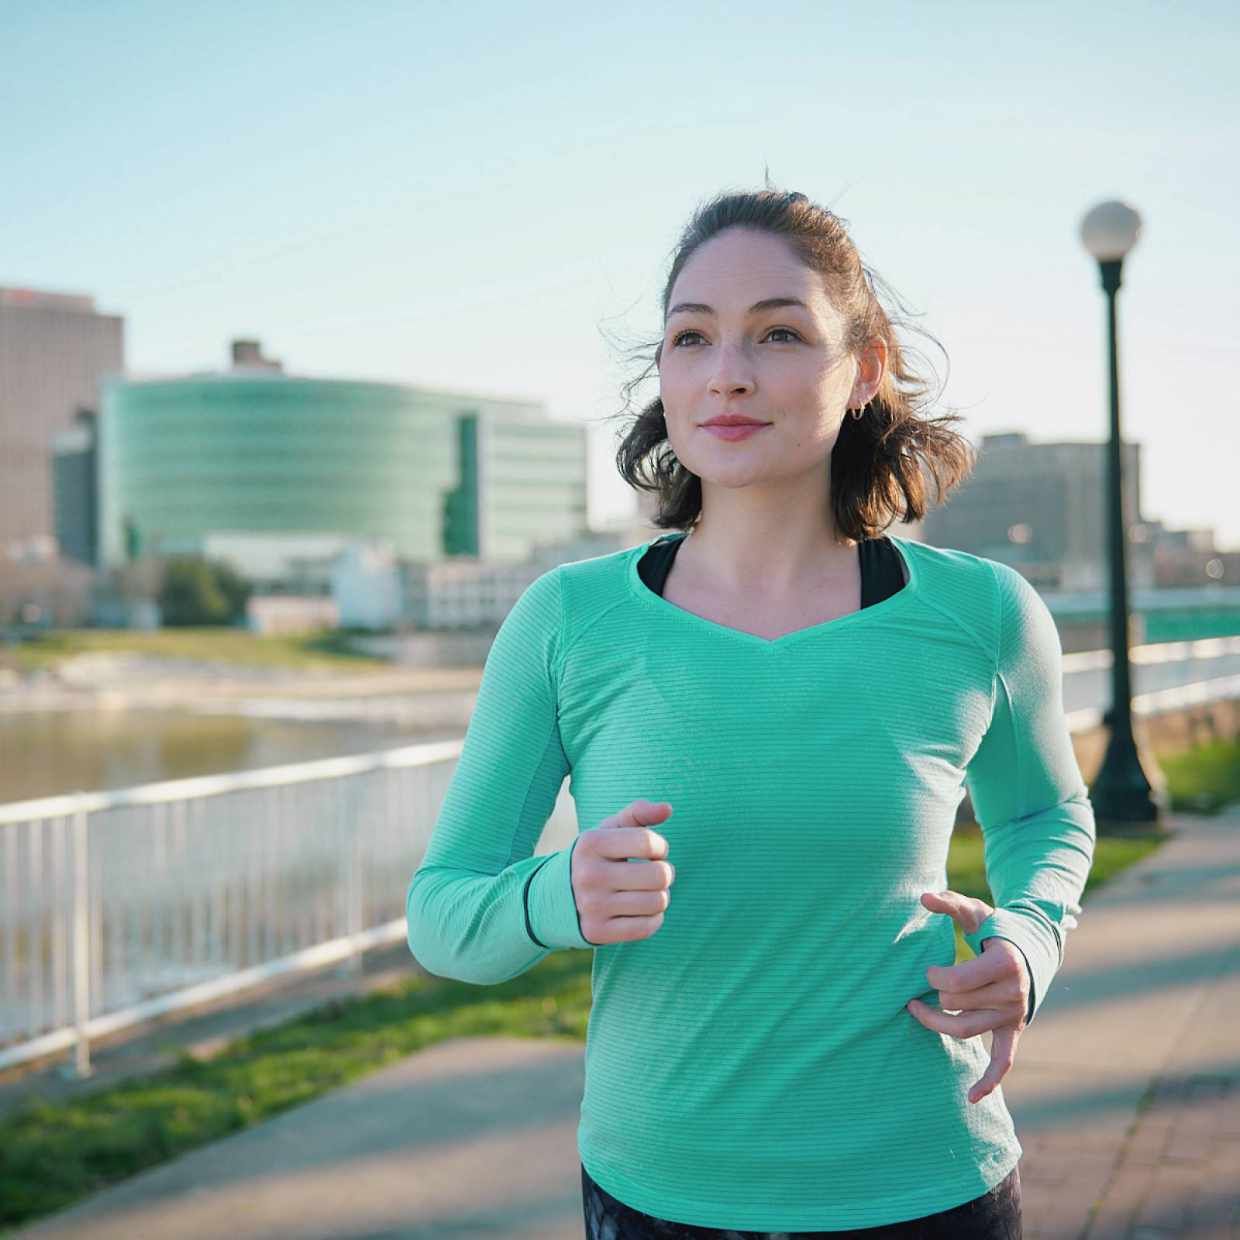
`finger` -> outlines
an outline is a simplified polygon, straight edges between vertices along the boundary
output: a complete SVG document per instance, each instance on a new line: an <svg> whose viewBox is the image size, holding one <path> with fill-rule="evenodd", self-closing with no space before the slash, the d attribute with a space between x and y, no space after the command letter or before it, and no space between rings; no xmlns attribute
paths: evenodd
<svg viewBox="0 0 1240 1240"><path fill-rule="evenodd" d="M990 1062L982 1078L972 1086L968 1094L968 1100L972 1103L976 1103L993 1091L1011 1068L1014 1062L1017 1031L1009 1027L995 1029L991 1045Z"/></svg>
<svg viewBox="0 0 1240 1240"><path fill-rule="evenodd" d="M627 916L609 917L602 922L602 938L595 945L607 945L618 942L637 941L647 939L663 925L665 914L660 912L649 916Z"/></svg>
<svg viewBox="0 0 1240 1240"><path fill-rule="evenodd" d="M932 965L926 969L926 979L933 988L956 991L975 990L1011 974L1010 968L1005 957L995 953L975 955L972 959L948 966Z"/></svg>
<svg viewBox="0 0 1240 1240"><path fill-rule="evenodd" d="M673 808L670 802L663 801L655 802L645 798L637 798L597 825L611 827L639 827L662 821L669 817Z"/></svg>
<svg viewBox="0 0 1240 1240"><path fill-rule="evenodd" d="M666 888L657 890L636 890L618 891L609 898L608 911L611 916L649 916L666 911L670 904L670 896Z"/></svg>
<svg viewBox="0 0 1240 1240"><path fill-rule="evenodd" d="M923 905L937 912L946 912L967 932L976 931L993 912L993 908L984 901L975 897L970 897L949 889L938 892L926 892L922 894L921 901Z"/></svg>
<svg viewBox="0 0 1240 1240"><path fill-rule="evenodd" d="M991 1008L957 1014L946 1013L917 999L911 999L905 1008L926 1027L963 1039L991 1030L1009 1021L1008 1014Z"/></svg>
<svg viewBox="0 0 1240 1240"><path fill-rule="evenodd" d="M620 860L631 858L655 860L665 858L669 850L668 840L662 834L649 828L647 822L660 823L670 816L671 806L667 802L655 803L639 799L599 823L593 845L596 856Z"/></svg>
<svg viewBox="0 0 1240 1240"><path fill-rule="evenodd" d="M615 891L645 891L669 888L675 879L675 867L669 862L661 860L632 862L622 859L604 861L608 886Z"/></svg>
<svg viewBox="0 0 1240 1240"><path fill-rule="evenodd" d="M968 991L978 992L998 986L1002 1002L1011 1002L1019 999L1027 1004L1028 992L1027 967L1018 949L1011 947L1006 940L992 936L982 944L983 951L972 959L952 966L928 966L926 976L929 984L939 990L958 993Z"/></svg>
<svg viewBox="0 0 1240 1240"><path fill-rule="evenodd" d="M638 798L596 824L598 828L641 827L665 820L670 814L672 807L669 802L655 802L642 798Z"/></svg>
<svg viewBox="0 0 1240 1240"><path fill-rule="evenodd" d="M984 1008L1025 1010L1028 998L1021 995L1018 981L1014 978L1000 980L982 987L970 990L956 990L938 989L936 998L940 1009L954 1011L979 1009Z"/></svg>

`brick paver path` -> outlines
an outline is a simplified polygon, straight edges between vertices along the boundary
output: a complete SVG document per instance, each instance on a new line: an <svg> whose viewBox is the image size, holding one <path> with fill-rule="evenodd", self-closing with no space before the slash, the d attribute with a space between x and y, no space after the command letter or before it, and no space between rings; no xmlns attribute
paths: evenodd
<svg viewBox="0 0 1240 1240"><path fill-rule="evenodd" d="M1019 1044L1016 1064L1003 1088L1025 1153L1021 1166L1026 1240L1240 1240L1240 812L1220 819L1174 819L1181 833L1087 904L1051 993Z"/></svg>

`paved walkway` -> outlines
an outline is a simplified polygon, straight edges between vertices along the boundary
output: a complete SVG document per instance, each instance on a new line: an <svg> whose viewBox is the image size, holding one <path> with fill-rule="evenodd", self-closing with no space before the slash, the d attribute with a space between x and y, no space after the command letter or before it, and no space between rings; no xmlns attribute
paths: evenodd
<svg viewBox="0 0 1240 1240"><path fill-rule="evenodd" d="M1027 1240L1151 1240L1179 1236L1234 1240L1240 1236L1240 810L1215 819L1174 819L1182 833L1091 898L1068 944L1067 959L1037 1018L1020 1039L1017 1062L1003 1089L1025 1152L1022 1166Z"/></svg>
<svg viewBox="0 0 1240 1240"><path fill-rule="evenodd" d="M1172 820L1177 836L1088 901L1053 989L1021 1041L1016 1066L1003 1086L1026 1155L1022 1163L1026 1240L1155 1240L1164 1237L1240 1240L1240 813L1239 808L1223 818ZM584 1079L580 1044L481 1037L443 1043L261 1125L152 1169L16 1236L102 1240L155 1236L174 1240L280 1238L451 1240L579 1240L583 1234L575 1134Z"/></svg>

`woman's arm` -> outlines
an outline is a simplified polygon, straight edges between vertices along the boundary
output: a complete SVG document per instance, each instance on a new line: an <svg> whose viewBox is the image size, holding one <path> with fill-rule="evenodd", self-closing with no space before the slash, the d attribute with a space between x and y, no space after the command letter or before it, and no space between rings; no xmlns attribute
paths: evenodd
<svg viewBox="0 0 1240 1240"><path fill-rule="evenodd" d="M573 843L551 854L533 855L569 767L558 732L557 703L563 628L560 567L533 580L508 613L489 650L460 757L445 794L427 849L407 888L408 947L421 966L434 975L480 984L500 983L527 971L556 948L593 946L582 935L570 878Z"/></svg>
<svg viewBox="0 0 1240 1240"><path fill-rule="evenodd" d="M1054 620L1039 594L1018 571L1002 563L988 560L998 588L999 629L992 718L988 730L966 770L966 786L983 833L986 876L995 902L995 912L964 938L979 955L985 938L1005 938L1021 949L1029 968L1032 993L1028 1017L1031 1021L1064 959L1065 936L1082 912L1079 902L1092 863L1096 836L1094 814L1071 742L1062 703L1062 648Z"/></svg>

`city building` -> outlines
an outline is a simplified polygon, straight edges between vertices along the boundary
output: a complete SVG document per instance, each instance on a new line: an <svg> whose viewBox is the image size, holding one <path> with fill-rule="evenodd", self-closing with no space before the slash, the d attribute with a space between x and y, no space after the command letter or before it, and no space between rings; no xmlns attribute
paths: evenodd
<svg viewBox="0 0 1240 1240"><path fill-rule="evenodd" d="M540 404L393 383L294 376L262 356L258 341L234 341L231 370L162 379L114 379L104 384L99 431L99 566L108 569L140 555L183 553L226 556L263 590L329 593L332 563L347 546L357 540L386 542L401 559L434 561L462 556L498 563L520 563L542 542L573 537L587 525L586 427L550 419Z"/></svg>
<svg viewBox="0 0 1240 1240"><path fill-rule="evenodd" d="M268 358L263 355L260 341L253 339L234 339L231 344L232 371L247 370L283 372L283 363L275 359Z"/></svg>
<svg viewBox="0 0 1240 1240"><path fill-rule="evenodd" d="M265 635L303 633L339 627L340 619L334 600L323 595L305 596L268 594L249 596L246 606L246 626L253 632Z"/></svg>
<svg viewBox="0 0 1240 1240"><path fill-rule="evenodd" d="M1032 443L1023 432L984 435L978 448L976 465L970 477L924 518L925 542L981 555L1013 566L1040 588L1076 591L1100 590L1107 582L1107 444L1099 441ZM1123 445L1125 521L1130 530L1128 566L1131 585L1153 585L1153 549L1141 537L1140 444L1127 442Z"/></svg>
<svg viewBox="0 0 1240 1240"><path fill-rule="evenodd" d="M524 590L535 578L557 565L611 553L642 540L630 540L616 532L586 531L570 539L548 541L533 547L524 562L494 563L457 558L439 561L401 561L400 567L401 615L404 622L414 628L433 630L472 629L498 626Z"/></svg>
<svg viewBox="0 0 1240 1240"><path fill-rule="evenodd" d="M74 429L78 410L97 410L100 382L124 371L124 317L98 312L92 296L0 286L0 554L13 561L24 559L31 547L55 546L52 455L55 436Z"/></svg>
<svg viewBox="0 0 1240 1240"><path fill-rule="evenodd" d="M93 567L97 560L97 414L82 408L78 413L75 426L54 436L52 444L52 471L54 531L57 548L62 558Z"/></svg>
<svg viewBox="0 0 1240 1240"><path fill-rule="evenodd" d="M354 543L334 561L332 576L332 595L341 627L376 630L380 635L354 639L361 648L406 665L439 666L476 666L485 662L494 635L523 591L541 574L560 564L608 554L646 541L655 534L624 519L610 528L588 531L565 541L542 542L523 562L492 563L460 556L438 562L399 559L388 546L377 543Z"/></svg>
<svg viewBox="0 0 1240 1240"><path fill-rule="evenodd" d="M388 545L356 543L345 548L332 565L331 576L332 598L336 605L340 625L349 628L366 628L380 630L402 626L405 622L402 605L402 586L400 565Z"/></svg>
<svg viewBox="0 0 1240 1240"><path fill-rule="evenodd" d="M1218 548L1214 527L1170 529L1160 521L1146 521L1145 536L1152 546L1154 562L1154 583L1156 587L1203 587L1211 588L1240 586L1240 547L1226 550Z"/></svg>

